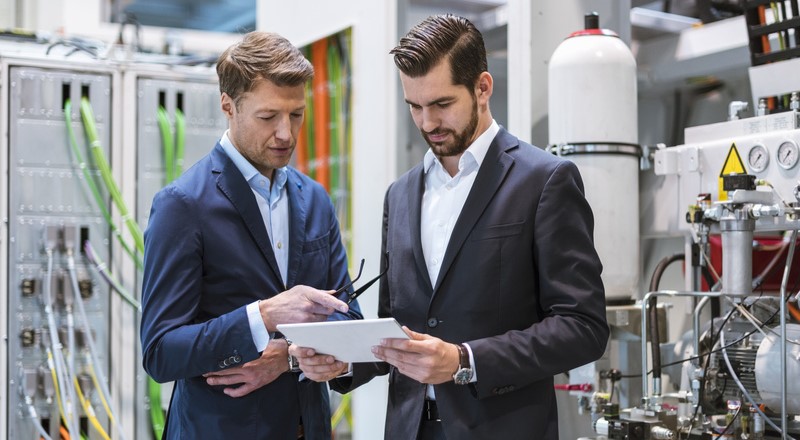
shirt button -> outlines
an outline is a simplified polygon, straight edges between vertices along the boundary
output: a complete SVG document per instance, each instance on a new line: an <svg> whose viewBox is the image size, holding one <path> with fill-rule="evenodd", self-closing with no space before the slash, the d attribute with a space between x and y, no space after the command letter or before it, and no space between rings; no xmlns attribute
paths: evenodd
<svg viewBox="0 0 800 440"><path fill-rule="evenodd" d="M277 248L280 249L282 249L282 242L279 241L277 244Z"/></svg>
<svg viewBox="0 0 800 440"><path fill-rule="evenodd" d="M439 325L439 321L437 318L433 317L434 318L429 318L427 322L428 327L433 328L434 328Z"/></svg>
<svg viewBox="0 0 800 440"><path fill-rule="evenodd" d="M439 262L437 258L433 258L435 259L432 259L432 263L433 265L437 265Z"/></svg>

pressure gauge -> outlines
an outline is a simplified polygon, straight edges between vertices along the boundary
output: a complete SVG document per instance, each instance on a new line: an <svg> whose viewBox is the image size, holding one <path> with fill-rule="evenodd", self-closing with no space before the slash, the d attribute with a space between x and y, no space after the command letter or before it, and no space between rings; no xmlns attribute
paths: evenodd
<svg viewBox="0 0 800 440"><path fill-rule="evenodd" d="M779 165L783 168L788 170L796 166L800 157L800 150L795 142L790 140L787 140L780 144L777 150L776 158Z"/></svg>
<svg viewBox="0 0 800 440"><path fill-rule="evenodd" d="M769 163L769 155L767 150L765 146L761 144L755 144L750 150L748 154L748 163L752 172L756 173L761 172L765 170Z"/></svg>

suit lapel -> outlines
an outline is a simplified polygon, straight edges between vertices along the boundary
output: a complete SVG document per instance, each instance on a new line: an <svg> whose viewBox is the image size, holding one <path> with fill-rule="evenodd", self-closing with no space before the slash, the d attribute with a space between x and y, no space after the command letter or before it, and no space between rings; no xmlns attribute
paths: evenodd
<svg viewBox="0 0 800 440"><path fill-rule="evenodd" d="M269 237L252 190L244 179L241 173L218 143L212 153L214 164L211 172L218 174L217 181L217 186L230 201L240 215L255 242L277 279L281 280L279 268L271 246Z"/></svg>
<svg viewBox="0 0 800 440"><path fill-rule="evenodd" d="M428 281L427 286L433 286L427 269L421 243L421 210L422 196L424 192L424 167L420 165L413 170L409 176L408 203L409 222L411 231L410 235L413 239L412 246L417 272ZM429 296L432 291L426 291Z"/></svg>
<svg viewBox="0 0 800 440"><path fill-rule="evenodd" d="M295 174L294 170L287 168L287 181L286 186L289 199L289 249L290 253L287 270L287 286L293 286L297 276L301 260L304 242L304 234L308 210L302 184Z"/></svg>
<svg viewBox="0 0 800 440"><path fill-rule="evenodd" d="M449 270L463 244L494 195L498 190L514 162L512 157L505 153L508 149L518 145L518 140L502 129L492 142L483 161L476 178L453 230L444 255L443 260L433 292L435 294Z"/></svg>

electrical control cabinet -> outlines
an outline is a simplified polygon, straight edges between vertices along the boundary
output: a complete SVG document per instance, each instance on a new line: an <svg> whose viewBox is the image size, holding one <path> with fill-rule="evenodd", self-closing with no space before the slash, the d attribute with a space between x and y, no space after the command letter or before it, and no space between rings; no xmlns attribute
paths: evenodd
<svg viewBox="0 0 800 440"><path fill-rule="evenodd" d="M179 169L186 170L212 150L216 142L227 128L227 121L220 108L220 94L215 72L209 68L204 77L193 76L188 78L181 78L175 73L160 78L151 72L140 75L136 80L137 114L136 129L137 149L137 221L142 227L146 225L152 199L156 192L168 183L168 174L166 170L163 136L171 136L175 149L175 162L179 164ZM181 158L178 149L178 113L183 114L185 147ZM165 110L169 124L167 133L159 126L158 115L159 107Z"/></svg>
<svg viewBox="0 0 800 440"><path fill-rule="evenodd" d="M7 227L3 252L8 258L2 260L4 303L7 341L3 358L7 378L6 385L5 430L0 437L12 439L39 438L36 422L53 438L59 438L60 413L75 412L74 423L92 439L100 437L89 426L90 420L80 402L82 393L92 407L100 407L100 391L95 384L109 376L109 334L112 321L108 288L86 261L83 243L90 240L98 257L108 262L110 230L83 174L83 166L90 175L98 174L81 118L80 103L84 98L93 111L98 147L107 158L111 152L112 72L46 63L3 60L3 96L1 112L7 116L7 138L3 140L2 163L7 166L2 187L7 188L7 204L3 209ZM68 125L72 127L82 162L70 145ZM97 422L109 430L109 418L101 411L96 413ZM103 188L98 188L100 199L109 200L109 193ZM66 116L64 106L69 101L73 106ZM94 362L90 352L91 346L95 349Z"/></svg>
<svg viewBox="0 0 800 440"><path fill-rule="evenodd" d="M133 110L122 115L123 146L122 157L124 179L123 184L129 196L135 201L134 215L142 230L146 229L153 195L210 151L227 128L227 120L220 110L220 93L215 70L211 67L168 67L152 64L128 65L123 72L122 85L124 107ZM133 368L130 374L136 378L135 395L132 399L130 410L136 413L135 419L134 438L154 438L150 409L155 404L166 410L171 394L171 383L160 386L161 402L151 402L152 385L141 367L141 349L137 333L135 339L128 339L130 335L120 335L137 348L136 352L123 352L122 369ZM125 278L135 280L136 297L141 296L141 271L129 264ZM124 324L137 330L140 324L138 320Z"/></svg>

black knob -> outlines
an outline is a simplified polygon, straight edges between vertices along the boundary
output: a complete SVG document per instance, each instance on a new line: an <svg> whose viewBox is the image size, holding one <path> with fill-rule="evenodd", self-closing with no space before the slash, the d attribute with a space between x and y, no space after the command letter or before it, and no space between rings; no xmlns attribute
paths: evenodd
<svg viewBox="0 0 800 440"><path fill-rule="evenodd" d="M585 29L599 29L599 14L596 12L592 12L585 15Z"/></svg>

